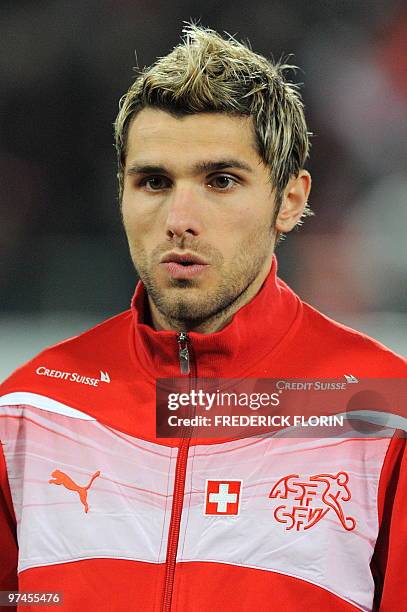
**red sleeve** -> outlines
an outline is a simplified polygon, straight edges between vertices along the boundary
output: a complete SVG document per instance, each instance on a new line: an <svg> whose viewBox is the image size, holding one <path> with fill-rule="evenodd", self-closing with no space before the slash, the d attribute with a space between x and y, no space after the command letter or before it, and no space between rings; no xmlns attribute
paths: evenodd
<svg viewBox="0 0 407 612"><path fill-rule="evenodd" d="M0 591L11 590L18 590L17 567L18 550L17 546L16 523L11 495L9 485L7 471L1 441L0 443ZM13 610L9 606L7 610Z"/></svg>
<svg viewBox="0 0 407 612"><path fill-rule="evenodd" d="M392 612L399 610L406 609L407 593L407 562L406 558L407 544L407 457L406 440L402 433L397 434L390 443L383 466L380 478L378 496L379 525L380 525L379 533L371 565L376 587L375 592L375 604L373 609L382 612Z"/></svg>

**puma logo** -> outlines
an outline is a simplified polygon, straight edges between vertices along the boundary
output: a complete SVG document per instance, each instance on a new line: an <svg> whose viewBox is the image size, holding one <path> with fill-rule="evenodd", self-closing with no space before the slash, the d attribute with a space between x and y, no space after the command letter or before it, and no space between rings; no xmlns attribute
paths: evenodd
<svg viewBox="0 0 407 612"><path fill-rule="evenodd" d="M49 484L62 485L67 489L72 491L76 491L79 495L80 500L84 506L85 513L89 512L89 506L87 502L87 493L93 482L100 475L100 471L95 472L91 478L87 486L82 486L78 485L66 474L60 470L56 469L50 474L54 479L48 480Z"/></svg>

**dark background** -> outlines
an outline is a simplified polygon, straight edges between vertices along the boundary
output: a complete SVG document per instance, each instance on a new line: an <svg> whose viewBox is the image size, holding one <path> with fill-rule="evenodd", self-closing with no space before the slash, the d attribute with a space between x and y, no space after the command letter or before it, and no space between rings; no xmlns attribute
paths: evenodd
<svg viewBox="0 0 407 612"><path fill-rule="evenodd" d="M407 13L404 2L389 0L300 0L168 2L162 0L2 1L0 8L0 179L0 287L1 305L0 330L6 363L10 342L27 347L35 336L32 351L63 335L128 307L136 280L120 223L116 193L116 167L112 124L118 111L118 100L134 79L135 49L140 67L167 53L178 42L184 20L199 18L202 24L250 40L253 48L266 55L295 54L291 61L301 68L293 78L302 83L309 129L314 133L309 169L314 179L310 203L316 215L277 249L281 274L302 297L328 314L357 325L400 348L400 326L406 323L407 215ZM37 339L39 320L42 326L41 337Z"/></svg>

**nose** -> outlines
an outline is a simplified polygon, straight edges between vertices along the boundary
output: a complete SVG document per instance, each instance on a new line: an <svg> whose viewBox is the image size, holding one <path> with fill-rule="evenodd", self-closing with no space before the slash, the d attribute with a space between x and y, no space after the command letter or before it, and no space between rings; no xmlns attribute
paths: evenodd
<svg viewBox="0 0 407 612"><path fill-rule="evenodd" d="M202 230L202 222L201 218L202 212L202 206L199 206L198 195L192 188L184 187L173 188L173 190L168 201L168 208L166 222L166 234L168 238L180 237L184 235L198 236Z"/></svg>

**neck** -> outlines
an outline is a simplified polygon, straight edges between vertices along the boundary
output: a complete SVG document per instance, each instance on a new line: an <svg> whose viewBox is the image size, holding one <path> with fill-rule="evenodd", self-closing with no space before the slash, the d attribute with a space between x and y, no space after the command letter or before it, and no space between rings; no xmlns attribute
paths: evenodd
<svg viewBox="0 0 407 612"><path fill-rule="evenodd" d="M159 311L149 296L148 299L152 327L158 331L162 330L173 331L194 332L206 334L213 333L222 329L230 322L234 314L246 304L257 294L270 271L272 262L271 257L269 257L258 276L235 298L235 300L224 309L216 313L203 321L197 321L191 320L185 321L169 318Z"/></svg>

